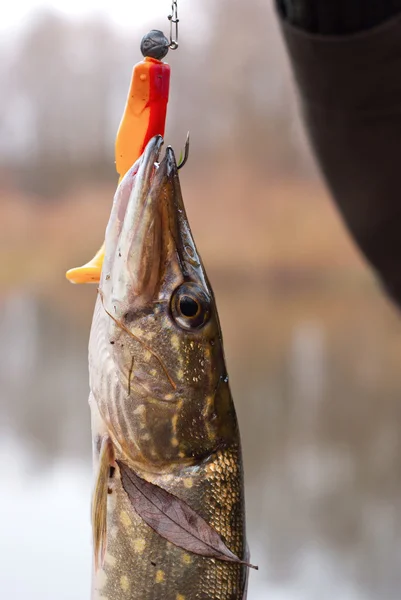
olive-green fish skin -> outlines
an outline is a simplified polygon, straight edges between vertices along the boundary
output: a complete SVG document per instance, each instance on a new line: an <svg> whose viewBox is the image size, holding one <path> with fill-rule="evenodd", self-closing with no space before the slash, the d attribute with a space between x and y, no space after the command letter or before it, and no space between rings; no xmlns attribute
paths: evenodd
<svg viewBox="0 0 401 600"><path fill-rule="evenodd" d="M106 256L92 326L89 351L92 423L95 471L98 458L99 441L106 435L111 439L116 460L123 462L141 477L182 499L219 533L227 547L243 561L246 557L242 461L237 420L228 382L220 326L213 293L191 234L183 203L174 155L169 147L159 167L155 169L162 141L159 137L150 141L142 158L136 166L136 179L129 173L118 190L106 235ZM94 572L92 599L100 600L242 600L248 569L242 565L196 555L174 545L153 531L135 511L121 483L119 467L114 462L107 503L107 549L103 566Z"/></svg>

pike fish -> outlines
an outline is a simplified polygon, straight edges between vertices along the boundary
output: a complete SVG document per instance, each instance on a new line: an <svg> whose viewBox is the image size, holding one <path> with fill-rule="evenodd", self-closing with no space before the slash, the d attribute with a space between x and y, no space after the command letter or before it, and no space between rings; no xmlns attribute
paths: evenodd
<svg viewBox="0 0 401 600"><path fill-rule="evenodd" d="M156 135L148 144L143 154L122 181L116 193L105 239L105 257L89 342L90 402L92 421L95 485L92 506L94 556L92 600L245 600L249 565L245 533L243 474L239 429L226 371L221 331L213 293L191 233L182 198L177 166L173 150L169 146L160 161L162 138Z"/></svg>

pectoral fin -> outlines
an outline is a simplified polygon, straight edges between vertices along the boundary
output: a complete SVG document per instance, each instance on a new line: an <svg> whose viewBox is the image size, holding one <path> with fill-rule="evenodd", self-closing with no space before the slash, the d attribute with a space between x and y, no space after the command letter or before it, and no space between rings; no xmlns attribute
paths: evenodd
<svg viewBox="0 0 401 600"><path fill-rule="evenodd" d="M94 558L95 570L102 566L106 550L107 536L107 502L110 468L114 460L114 450L110 437L104 437L101 445L99 457L98 468L92 502L92 522Z"/></svg>

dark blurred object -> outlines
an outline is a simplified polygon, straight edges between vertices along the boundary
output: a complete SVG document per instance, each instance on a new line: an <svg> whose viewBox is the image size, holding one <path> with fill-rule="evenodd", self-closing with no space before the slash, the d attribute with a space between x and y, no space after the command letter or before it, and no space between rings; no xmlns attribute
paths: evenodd
<svg viewBox="0 0 401 600"><path fill-rule="evenodd" d="M283 31L301 98L302 112L315 153L337 204L350 230L362 251L377 271L391 296L401 305L401 227L400 176L399 157L401 153L401 33L401 17L397 17L368 32L343 38L308 34L283 22Z"/></svg>
<svg viewBox="0 0 401 600"><path fill-rule="evenodd" d="M314 33L339 35L353 33L374 27L401 11L401 0L278 0L277 4L282 17L293 25Z"/></svg>

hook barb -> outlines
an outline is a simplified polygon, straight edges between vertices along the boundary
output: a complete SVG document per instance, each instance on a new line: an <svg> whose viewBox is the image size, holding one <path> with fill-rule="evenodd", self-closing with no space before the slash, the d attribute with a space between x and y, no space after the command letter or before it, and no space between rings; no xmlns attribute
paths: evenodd
<svg viewBox="0 0 401 600"><path fill-rule="evenodd" d="M177 169L181 169L186 163L188 159L189 155L190 135L188 131L187 136L184 151L184 155L182 159L180 159L180 161L177 167Z"/></svg>

